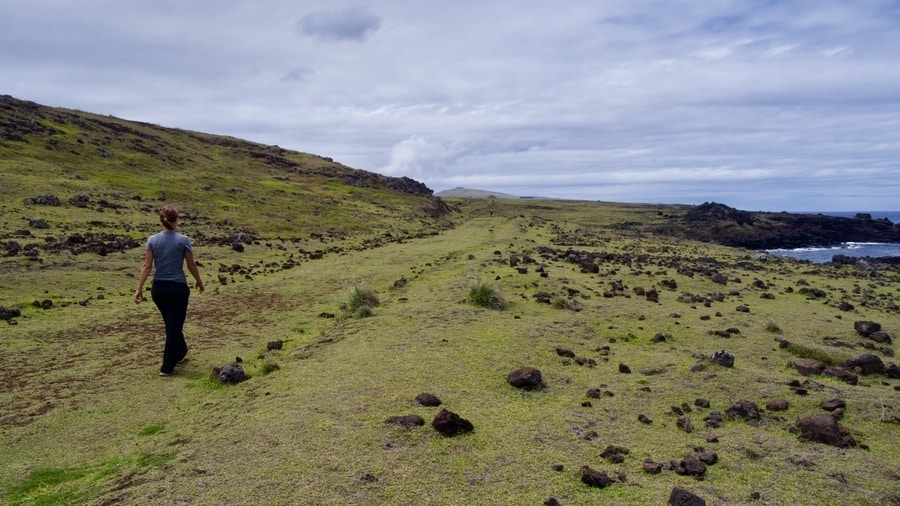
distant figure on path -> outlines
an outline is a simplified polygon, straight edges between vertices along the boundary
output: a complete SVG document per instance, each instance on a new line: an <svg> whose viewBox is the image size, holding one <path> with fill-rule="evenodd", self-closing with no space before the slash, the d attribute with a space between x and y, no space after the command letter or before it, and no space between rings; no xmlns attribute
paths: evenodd
<svg viewBox="0 0 900 506"><path fill-rule="evenodd" d="M181 363L189 351L182 331L186 316L190 291L183 269L185 261L190 272L196 281L196 289L202 294L205 288L193 256L192 247L188 237L176 232L178 224L178 211L170 204L160 210L160 219L164 229L148 239L145 248L145 253L134 297L135 304L144 301L143 287L155 263L156 267L151 286L151 297L162 315L165 325L166 339L160 376L173 375L176 364Z"/></svg>

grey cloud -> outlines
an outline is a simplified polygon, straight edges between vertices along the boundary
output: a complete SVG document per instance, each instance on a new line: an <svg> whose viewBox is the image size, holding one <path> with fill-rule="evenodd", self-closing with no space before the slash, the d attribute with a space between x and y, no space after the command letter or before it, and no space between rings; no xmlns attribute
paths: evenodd
<svg viewBox="0 0 900 506"><path fill-rule="evenodd" d="M296 29L300 34L326 41L341 41L346 40L361 41L379 29L381 25L381 18L375 14L365 10L355 9L346 9L344 10L321 10L312 12L306 15L297 22Z"/></svg>
<svg viewBox="0 0 900 506"><path fill-rule="evenodd" d="M313 70L305 67L296 67L287 72L281 79L282 82L306 82L307 78L315 72Z"/></svg>

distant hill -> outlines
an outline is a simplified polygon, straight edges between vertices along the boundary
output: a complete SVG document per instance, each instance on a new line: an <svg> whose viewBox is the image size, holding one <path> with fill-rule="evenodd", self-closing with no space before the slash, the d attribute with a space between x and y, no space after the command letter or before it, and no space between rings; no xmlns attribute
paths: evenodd
<svg viewBox="0 0 900 506"><path fill-rule="evenodd" d="M516 199L525 198L520 196L486 190L464 188L462 187L456 187L456 188L445 190L435 193L435 196L446 198L485 198L508 199Z"/></svg>
<svg viewBox="0 0 900 506"><path fill-rule="evenodd" d="M10 233L31 219L43 218L59 234L96 222L112 223L109 210L121 220L147 214L150 224L161 204L176 204L190 219L195 238L201 233L221 237L240 230L251 230L263 236L307 237L311 234L332 234L337 238L355 234L386 236L395 239L432 233L453 225L448 221L450 209L424 184L406 177L391 177L348 167L329 158L223 136L165 127L74 110L46 106L0 94L0 174L3 189L0 193L0 225ZM8 235L0 232L0 241Z"/></svg>

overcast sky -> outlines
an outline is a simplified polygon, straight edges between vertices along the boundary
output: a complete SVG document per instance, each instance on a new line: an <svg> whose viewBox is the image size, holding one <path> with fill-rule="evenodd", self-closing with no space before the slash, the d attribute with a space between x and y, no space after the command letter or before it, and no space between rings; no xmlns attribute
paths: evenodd
<svg viewBox="0 0 900 506"><path fill-rule="evenodd" d="M697 204L712 200L747 210L900 210L900 3L896 0L734 0L477 0L434 1L422 0L311 1L297 0L25 0L6 3L0 11L0 93L36 102L173 127L227 135L329 157L351 167L417 179L436 191L460 186L515 194L612 201Z"/></svg>

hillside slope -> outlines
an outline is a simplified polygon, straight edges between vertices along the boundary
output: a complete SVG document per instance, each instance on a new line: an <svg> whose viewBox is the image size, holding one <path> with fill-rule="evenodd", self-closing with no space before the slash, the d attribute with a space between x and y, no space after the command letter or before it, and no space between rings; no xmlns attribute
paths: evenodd
<svg viewBox="0 0 900 506"><path fill-rule="evenodd" d="M432 198L432 190L410 178L393 178L347 167L328 158L226 137L179 130L65 109L48 107L0 95L0 177L3 181L0 197L6 228L28 228L21 218L35 219L50 213L51 225L80 229L90 222L111 220L103 211L128 215L156 212L163 203L177 204L210 236L251 228L258 234L304 237L312 233L361 233L410 236L427 233L449 226L442 218L448 209ZM57 206L55 200L37 198L48 195L55 196L64 212L48 213L48 208Z"/></svg>

